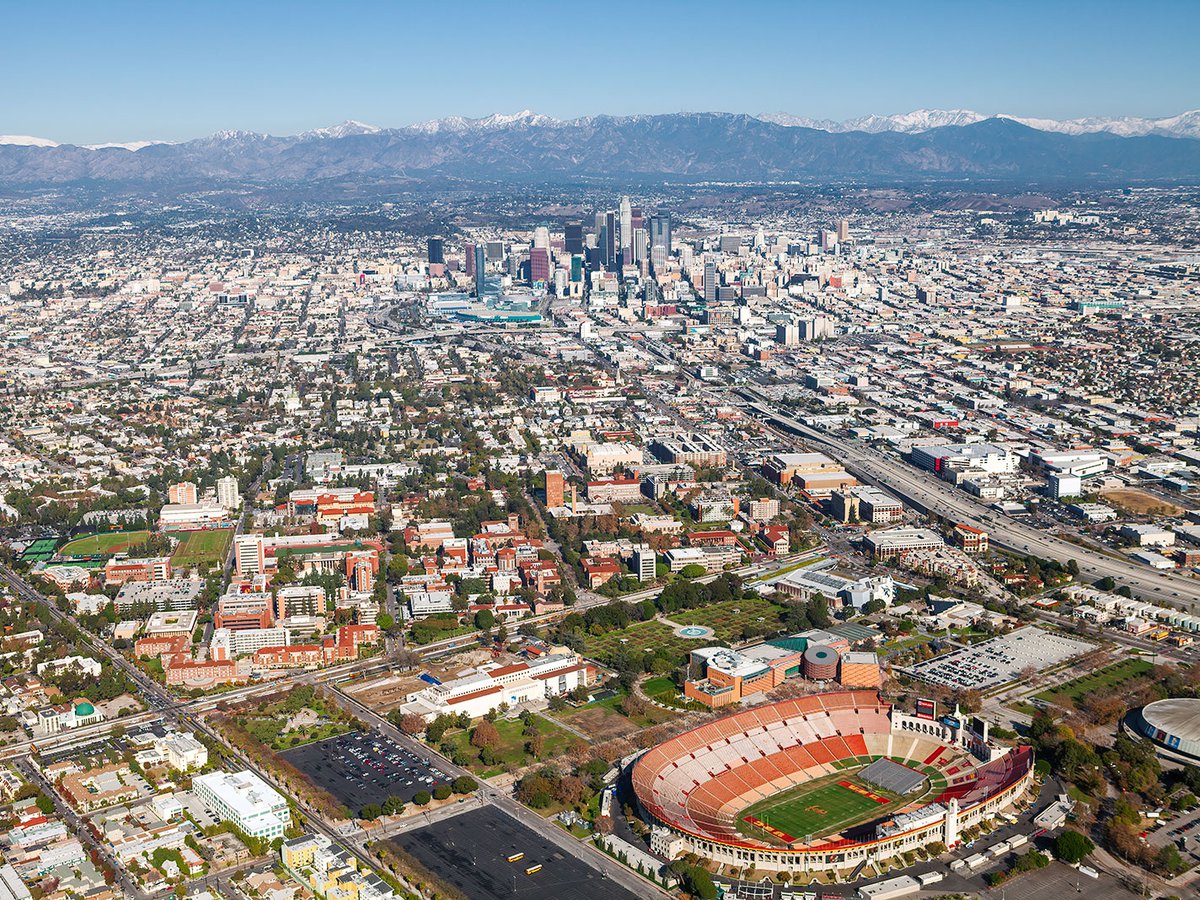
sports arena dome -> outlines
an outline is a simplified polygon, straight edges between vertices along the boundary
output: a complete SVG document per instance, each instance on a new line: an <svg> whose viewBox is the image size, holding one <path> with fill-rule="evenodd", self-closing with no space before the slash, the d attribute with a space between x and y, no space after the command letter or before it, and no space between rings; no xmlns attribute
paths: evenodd
<svg viewBox="0 0 1200 900"><path fill-rule="evenodd" d="M653 821L652 848L668 858L691 852L724 864L770 870L850 869L865 861L885 859L929 843L957 844L959 831L989 817L1018 798L1032 780L1032 750L990 747L950 722L936 722L893 711L874 691L841 691L788 700L725 717L688 731L646 752L633 764L632 785L641 807ZM883 758L919 774L923 789L906 796L879 797L880 814L872 820L870 811L841 832L810 840L808 835L791 835L746 814L747 809L778 794L802 788L807 782L836 783L860 794L872 793L835 776L852 773ZM806 810L825 813L814 805Z"/></svg>
<svg viewBox="0 0 1200 900"><path fill-rule="evenodd" d="M1200 699L1174 698L1154 702L1131 714L1130 723L1134 729L1157 745L1168 756L1192 763L1200 763Z"/></svg>

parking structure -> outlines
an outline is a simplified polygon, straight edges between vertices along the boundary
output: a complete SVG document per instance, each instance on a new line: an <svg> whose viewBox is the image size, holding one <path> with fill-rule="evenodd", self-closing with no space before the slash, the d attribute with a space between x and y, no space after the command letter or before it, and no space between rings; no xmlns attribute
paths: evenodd
<svg viewBox="0 0 1200 900"><path fill-rule="evenodd" d="M312 782L330 793L354 813L369 804L382 804L389 796L396 796L408 804L419 791L432 792L438 785L450 783L453 779L429 761L429 756L413 751L375 730L367 733L353 732L284 751L282 755Z"/></svg>
<svg viewBox="0 0 1200 900"><path fill-rule="evenodd" d="M582 851L575 853L562 848L492 805L464 812L390 839L440 879L455 887L470 900L494 900L498 898L517 897L527 900L625 900L636 895L606 878L580 858Z"/></svg>

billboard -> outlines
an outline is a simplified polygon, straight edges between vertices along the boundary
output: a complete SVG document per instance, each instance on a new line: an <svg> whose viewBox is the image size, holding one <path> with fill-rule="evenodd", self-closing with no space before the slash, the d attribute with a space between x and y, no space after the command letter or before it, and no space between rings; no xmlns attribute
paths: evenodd
<svg viewBox="0 0 1200 900"><path fill-rule="evenodd" d="M931 720L935 720L936 716L936 705L935 701L928 699L916 699L915 712L916 717Z"/></svg>

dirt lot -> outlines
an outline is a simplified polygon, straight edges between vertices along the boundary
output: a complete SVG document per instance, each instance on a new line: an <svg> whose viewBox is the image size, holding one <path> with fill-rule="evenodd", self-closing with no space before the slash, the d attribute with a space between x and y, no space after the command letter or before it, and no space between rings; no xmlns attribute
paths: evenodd
<svg viewBox="0 0 1200 900"><path fill-rule="evenodd" d="M376 712L385 714L400 706L408 695L429 686L426 682L417 677L424 671L443 682L456 678L464 669L483 664L492 660L491 655L481 650L456 654L449 665L428 664L410 673L391 675L341 685L342 689Z"/></svg>
<svg viewBox="0 0 1200 900"><path fill-rule="evenodd" d="M1135 515L1161 514L1170 515L1182 515L1185 510L1177 505L1141 490L1129 488L1104 491L1100 496L1102 501L1107 502Z"/></svg>
<svg viewBox="0 0 1200 900"><path fill-rule="evenodd" d="M557 716L556 717L578 730L593 737L597 742L601 742L630 735L639 730L638 726L619 713L606 707L593 705L579 710Z"/></svg>

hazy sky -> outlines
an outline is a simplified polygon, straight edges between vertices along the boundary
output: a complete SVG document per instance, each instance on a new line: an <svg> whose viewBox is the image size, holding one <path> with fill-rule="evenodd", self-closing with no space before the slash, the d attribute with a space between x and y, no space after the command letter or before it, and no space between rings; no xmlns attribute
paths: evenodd
<svg viewBox="0 0 1200 900"><path fill-rule="evenodd" d="M229 128L287 134L352 118L388 127L449 115L477 116L526 108L557 117L680 111L784 112L833 119L938 107L1060 118L1105 115L1164 116L1200 106L1200 0L951 2L798 0L780 2L613 0L586 3L452 0L413 2L326 2L257 0L14 2L4 4L0 86L0 133L33 135L77 143L142 139L186 139Z"/></svg>

